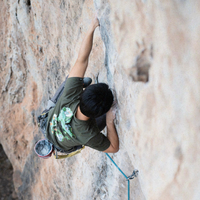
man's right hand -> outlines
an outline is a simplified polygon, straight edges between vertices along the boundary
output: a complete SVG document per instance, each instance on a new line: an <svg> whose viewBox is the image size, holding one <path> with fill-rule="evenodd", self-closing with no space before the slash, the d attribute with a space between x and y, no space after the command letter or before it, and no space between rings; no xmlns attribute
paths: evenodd
<svg viewBox="0 0 200 200"><path fill-rule="evenodd" d="M113 123L115 118L116 118L116 110L117 110L115 105L113 106L112 106L108 112L106 114L106 124Z"/></svg>

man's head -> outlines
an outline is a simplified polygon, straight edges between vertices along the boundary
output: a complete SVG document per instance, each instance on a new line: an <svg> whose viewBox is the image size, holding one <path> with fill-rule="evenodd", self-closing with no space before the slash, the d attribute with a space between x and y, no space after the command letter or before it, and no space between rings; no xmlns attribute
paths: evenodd
<svg viewBox="0 0 200 200"><path fill-rule="evenodd" d="M107 84L103 83L97 83L99 84L94 84L87 87L84 91L81 96L80 103L80 109L82 113L88 117L96 118L102 115L107 112L108 112L112 105L113 101L113 95Z"/></svg>

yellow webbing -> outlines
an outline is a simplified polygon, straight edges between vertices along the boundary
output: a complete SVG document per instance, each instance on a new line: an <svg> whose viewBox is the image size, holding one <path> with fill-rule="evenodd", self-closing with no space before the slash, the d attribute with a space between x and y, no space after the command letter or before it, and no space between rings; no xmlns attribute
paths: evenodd
<svg viewBox="0 0 200 200"><path fill-rule="evenodd" d="M54 158L57 159L62 159L71 157L81 152L81 149L82 151L85 147L84 145L82 148L76 151L70 153L66 155L55 155L55 152L54 154Z"/></svg>

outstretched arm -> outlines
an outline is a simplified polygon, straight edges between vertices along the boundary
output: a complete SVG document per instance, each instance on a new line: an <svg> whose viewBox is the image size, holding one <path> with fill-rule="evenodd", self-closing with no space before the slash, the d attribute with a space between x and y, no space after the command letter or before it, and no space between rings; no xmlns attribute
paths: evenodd
<svg viewBox="0 0 200 200"><path fill-rule="evenodd" d="M69 77L81 77L83 78L88 65L89 56L92 49L93 41L93 35L96 28L97 27L99 26L99 22L97 18L95 18L91 24L89 30L88 30L84 39L81 45L81 47L79 51L78 57L75 63L75 64L71 70L69 74Z"/></svg>

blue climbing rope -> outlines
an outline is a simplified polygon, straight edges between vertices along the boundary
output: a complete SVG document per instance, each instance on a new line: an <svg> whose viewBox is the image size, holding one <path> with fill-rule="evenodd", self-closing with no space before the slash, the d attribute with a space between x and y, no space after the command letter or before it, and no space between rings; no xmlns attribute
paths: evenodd
<svg viewBox="0 0 200 200"><path fill-rule="evenodd" d="M110 159L120 172L121 172L128 182L128 200L130 200L130 180L133 179L138 176L139 171L137 170L133 170L133 171L132 175L131 175L127 177L124 173L117 165L114 161L108 154L107 152L106 154L108 157Z"/></svg>

